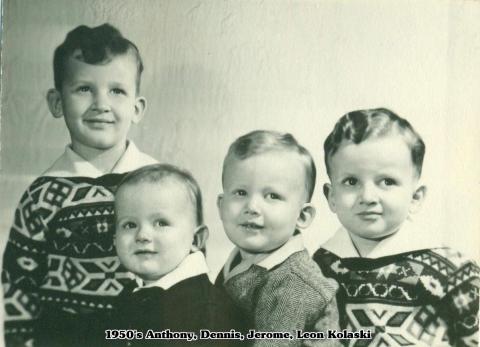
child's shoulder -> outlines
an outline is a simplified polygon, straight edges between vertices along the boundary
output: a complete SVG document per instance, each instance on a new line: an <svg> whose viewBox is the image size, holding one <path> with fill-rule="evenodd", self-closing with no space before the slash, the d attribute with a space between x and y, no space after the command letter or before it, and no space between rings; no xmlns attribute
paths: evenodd
<svg viewBox="0 0 480 347"><path fill-rule="evenodd" d="M27 187L22 196L21 200L31 199L35 202L43 201L59 203L62 197L65 197L75 193L73 198L75 201L89 195L93 194L99 197L99 195L112 195L113 190L119 183L126 174L108 174L103 176L94 178L90 177L81 177L83 176L73 177L41 176L37 178ZM95 194L89 191L93 189L98 191Z"/></svg>
<svg viewBox="0 0 480 347"><path fill-rule="evenodd" d="M227 331L232 328L241 328L243 317L240 310L236 306L233 301L223 289L212 284L205 273L204 274L186 279L180 282L169 290L170 295L162 296L167 299L162 302L162 309L166 309L172 313L176 317L189 317L190 322L197 326L220 331ZM181 326L183 321L179 320Z"/></svg>
<svg viewBox="0 0 480 347"><path fill-rule="evenodd" d="M294 253L278 266L270 272L269 277L273 280L279 280L284 286L289 285L293 287L304 287L306 290L309 289L323 296L330 297L334 294L338 287L335 281L332 280L325 277L319 267L311 258L306 249L299 252Z"/></svg>
<svg viewBox="0 0 480 347"><path fill-rule="evenodd" d="M109 174L96 168L90 161L85 159L73 150L70 146L66 146L64 153L61 154L47 170L43 172L41 176L54 177L85 177L96 178ZM159 163L156 159L141 151L132 141L128 141L126 149L121 155L109 173L119 174L129 172L144 166Z"/></svg>
<svg viewBox="0 0 480 347"><path fill-rule="evenodd" d="M383 263L387 261L390 263L400 261L412 261L423 264L439 271L443 272L447 275L452 272L466 266L479 268L474 261L458 251L449 247L433 247L431 248L419 249L406 252L402 252L397 254L391 254L377 258L379 262ZM330 265L340 260L344 260L348 262L351 259L361 259L366 261L370 258L352 257L342 257L323 247L321 247L313 254L313 260L318 264ZM377 262L375 258L372 258L371 261Z"/></svg>
<svg viewBox="0 0 480 347"><path fill-rule="evenodd" d="M314 253L312 258L315 263L320 264L324 263L326 264L330 264L342 258L341 257L323 247L319 247Z"/></svg>
<svg viewBox="0 0 480 347"><path fill-rule="evenodd" d="M429 259L432 257L448 265L452 269L457 269L464 266L468 264L476 265L475 261L458 251L452 248L448 247L440 247L436 248L425 249L423 252L418 252L417 257L425 259Z"/></svg>
<svg viewBox="0 0 480 347"><path fill-rule="evenodd" d="M480 286L476 282L479 280L480 270L477 263L463 254L449 247L436 248L426 249L422 251L413 252L407 257L415 262L420 263L436 272L441 276L448 278L448 283L450 288L458 286L462 283L474 281L476 286Z"/></svg>

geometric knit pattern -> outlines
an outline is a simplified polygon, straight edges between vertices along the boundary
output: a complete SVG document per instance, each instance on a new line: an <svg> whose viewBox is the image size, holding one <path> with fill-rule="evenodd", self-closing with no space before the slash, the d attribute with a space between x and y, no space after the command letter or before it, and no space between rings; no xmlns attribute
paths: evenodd
<svg viewBox="0 0 480 347"><path fill-rule="evenodd" d="M321 247L314 255L314 259L327 277L333 278L341 285L337 296L339 308L341 328L354 331L362 329L372 330L372 340L345 340L347 346L478 346L478 320L480 277L479 267L475 263L464 258L449 248L438 248L415 251L373 259L363 258L341 258Z"/></svg>
<svg viewBox="0 0 480 347"><path fill-rule="evenodd" d="M59 309L73 313L87 313L111 309L115 298L122 290L130 277L121 265L116 255L113 243L114 231L113 193L124 174L109 174L98 178L76 177L41 177L34 181L23 195L16 210L3 260L2 282L4 291L5 316L5 332L7 345L20 345L33 337L35 320L51 308Z"/></svg>

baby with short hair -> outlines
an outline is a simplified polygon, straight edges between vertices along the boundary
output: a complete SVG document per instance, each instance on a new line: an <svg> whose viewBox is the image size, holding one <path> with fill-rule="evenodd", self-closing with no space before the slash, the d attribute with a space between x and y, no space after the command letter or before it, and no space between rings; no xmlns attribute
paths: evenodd
<svg viewBox="0 0 480 347"><path fill-rule="evenodd" d="M231 328L241 332L243 319L228 296L210 283L208 276L208 268L203 252L208 234L208 230L203 221L202 200L200 188L194 178L186 171L167 164L156 164L141 168L127 175L120 184L115 196L116 228L115 246L120 260L124 266L136 276L138 286L131 290L126 289L118 299L118 306L109 319L105 319L105 328L138 330L145 333L149 329L160 331L190 332L198 334L201 328L217 332L230 332ZM165 340L150 341L156 346L185 345L202 345L229 346L235 343L236 339L226 340ZM144 345L148 340L140 339L129 343Z"/></svg>
<svg viewBox="0 0 480 347"><path fill-rule="evenodd" d="M236 246L217 279L217 284L222 285L238 306L243 309L250 321L251 329L267 332L291 332L292 339L275 340L261 339L254 340L254 346L337 345L337 340L296 340L296 330L325 332L338 326L338 315L335 297L337 285L334 281L325 278L304 247L301 231L309 226L315 216L315 209L310 202L315 186L316 171L314 162L308 151L296 141L292 135L271 131L257 130L240 137L231 145L224 161L222 174L223 192L218 198L218 207L227 236Z"/></svg>
<svg viewBox="0 0 480 347"><path fill-rule="evenodd" d="M440 245L437 240L437 236L409 222L409 217L418 210L426 194L426 188L420 181L425 150L424 142L408 121L385 108L350 111L338 121L324 143L325 162L330 182L324 185L324 192L331 210L336 214L343 227L315 253L314 258L326 276L335 279L340 285L338 300L341 327L354 331L362 329L372 331L372 341L348 340L348 345L423 346L476 346L478 341L479 269L477 265L451 249Z"/></svg>

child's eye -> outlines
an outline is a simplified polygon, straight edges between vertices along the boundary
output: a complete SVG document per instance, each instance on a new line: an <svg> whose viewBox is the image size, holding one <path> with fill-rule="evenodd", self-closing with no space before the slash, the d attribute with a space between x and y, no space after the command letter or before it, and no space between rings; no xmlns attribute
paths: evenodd
<svg viewBox="0 0 480 347"><path fill-rule="evenodd" d="M136 228L136 223L132 222L125 222L121 224L121 228L127 230Z"/></svg>
<svg viewBox="0 0 480 347"><path fill-rule="evenodd" d="M395 180L391 178L385 178L383 179L382 179L381 183L385 186L392 186L397 184L396 180Z"/></svg>
<svg viewBox="0 0 480 347"><path fill-rule="evenodd" d="M353 177L349 177L344 180L343 181L342 183L348 186L355 186L358 182L359 181L355 178Z"/></svg>
<svg viewBox="0 0 480 347"><path fill-rule="evenodd" d="M91 91L91 88L88 86L80 86L75 90L82 93L85 93Z"/></svg>
<svg viewBox="0 0 480 347"><path fill-rule="evenodd" d="M239 196L246 196L247 194L248 193L244 190L240 189L236 190L233 193L234 195Z"/></svg>
<svg viewBox="0 0 480 347"><path fill-rule="evenodd" d="M162 219L157 219L159 220L155 220L153 224L154 224L155 227L164 227L169 225L168 222Z"/></svg>
<svg viewBox="0 0 480 347"><path fill-rule="evenodd" d="M268 199L277 200L281 200L281 196L279 194L275 193L268 193L267 196Z"/></svg>
<svg viewBox="0 0 480 347"><path fill-rule="evenodd" d="M120 88L113 88L111 92L116 95L124 95L126 94L125 90L124 90Z"/></svg>

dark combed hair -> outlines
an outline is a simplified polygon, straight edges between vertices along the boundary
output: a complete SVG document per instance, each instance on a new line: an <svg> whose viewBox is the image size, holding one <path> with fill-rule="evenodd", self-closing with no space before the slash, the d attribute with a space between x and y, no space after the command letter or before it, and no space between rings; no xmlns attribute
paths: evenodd
<svg viewBox="0 0 480 347"><path fill-rule="evenodd" d="M68 33L63 43L57 47L54 53L53 65L54 71L54 84L56 89L60 91L66 74L66 62L77 50L81 55L75 57L88 64L101 64L116 56L132 52L135 58L137 66L136 88L138 93L140 86L141 75L143 71L143 63L138 49L135 44L123 37L119 30L107 23L91 28L84 25L79 26Z"/></svg>
<svg viewBox="0 0 480 347"><path fill-rule="evenodd" d="M127 174L122 180L117 188L117 192L123 187L143 183L159 183L164 180L169 179L174 179L185 187L195 208L195 214L197 226L203 225L204 222L203 217L203 213L202 196L200 188L197 182L189 172L169 164L153 164L142 167Z"/></svg>
<svg viewBox="0 0 480 347"><path fill-rule="evenodd" d="M307 149L298 143L294 136L288 133L283 133L267 130L255 130L240 137L231 144L228 151L223 164L222 181L224 183L224 177L225 169L229 159L233 157L241 160L246 159L255 155L271 151L291 151L298 154L305 168L305 187L307 195L307 203L311 200L314 192L316 179L316 167L313 158Z"/></svg>
<svg viewBox="0 0 480 347"><path fill-rule="evenodd" d="M412 160L419 178L421 175L425 150L425 144L420 136L406 119L402 118L387 108L377 108L375 109L358 110L350 112L341 117L334 127L333 131L329 134L324 143L324 158L328 176L331 175L329 162L332 156L337 152L343 141L347 141L358 144L372 137L380 137L391 134L397 134L402 136L410 149Z"/></svg>

